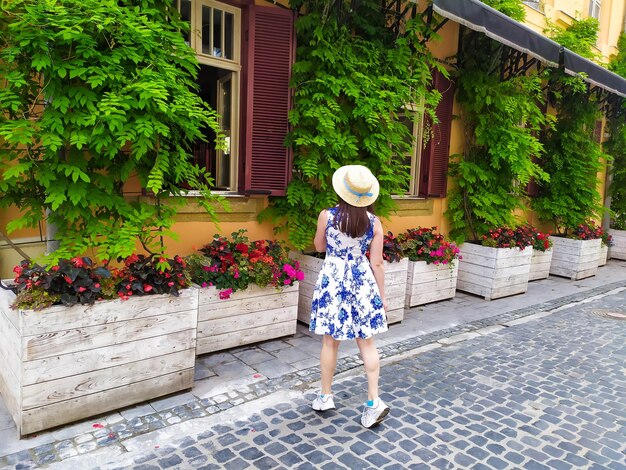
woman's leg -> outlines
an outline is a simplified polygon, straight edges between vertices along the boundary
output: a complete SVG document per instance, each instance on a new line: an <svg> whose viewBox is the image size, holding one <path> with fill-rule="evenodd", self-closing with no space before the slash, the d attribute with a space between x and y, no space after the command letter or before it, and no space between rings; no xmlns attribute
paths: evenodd
<svg viewBox="0 0 626 470"><path fill-rule="evenodd" d="M356 341L360 351L362 360L363 360L368 382L368 400L375 400L378 396L378 386L380 367L379 355L376 346L375 346L373 337L365 339L356 338Z"/></svg>
<svg viewBox="0 0 626 470"><path fill-rule="evenodd" d="M341 341L335 340L331 335L324 335L322 341L322 348L320 356L321 378L321 393L325 395L331 394L331 387L336 366L338 349Z"/></svg>

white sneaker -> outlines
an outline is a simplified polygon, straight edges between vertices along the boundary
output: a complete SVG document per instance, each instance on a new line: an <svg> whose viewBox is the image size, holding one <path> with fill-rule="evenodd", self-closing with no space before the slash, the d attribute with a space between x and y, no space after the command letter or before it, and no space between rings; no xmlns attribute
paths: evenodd
<svg viewBox="0 0 626 470"><path fill-rule="evenodd" d="M331 409L335 409L335 406L332 394L322 396L319 392L316 397L313 401L311 405L314 410L319 411L323 411Z"/></svg>
<svg viewBox="0 0 626 470"><path fill-rule="evenodd" d="M364 403L363 415L362 413L361 423L364 427L369 428L382 422L385 416L389 413L390 409L379 397L377 406L371 407Z"/></svg>

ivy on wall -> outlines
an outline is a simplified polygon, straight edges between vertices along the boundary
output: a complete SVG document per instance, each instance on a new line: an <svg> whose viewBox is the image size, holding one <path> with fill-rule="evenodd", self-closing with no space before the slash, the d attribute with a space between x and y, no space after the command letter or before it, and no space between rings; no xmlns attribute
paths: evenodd
<svg viewBox="0 0 626 470"><path fill-rule="evenodd" d="M320 210L333 206L337 200L331 184L331 176L336 169L345 164L362 164L370 168L380 181L381 189L375 211L385 217L394 208L390 195L405 193L411 169L405 164L405 155L410 154L413 141L407 127L401 120L405 106L416 105L418 115L422 108L434 118L432 111L440 98L439 92L428 90L432 68L444 69L434 59L422 40L432 32L419 15L404 24L404 33L395 38L377 0L364 0L360 2L302 0L292 5L305 13L297 20L297 59L292 72L292 84L294 91L294 105L289 117L294 130L288 135L287 142L294 150L294 173L285 197L270 198L270 207L261 214L261 218L272 218L278 231L286 230L291 243L300 250L309 247L315 233L317 217Z"/></svg>
<svg viewBox="0 0 626 470"><path fill-rule="evenodd" d="M614 118L609 122L610 136L609 140L604 144L604 149L613 158L612 167L612 181L609 189L609 193L611 197L611 226L616 229L622 230L626 230L626 103L622 100L622 108ZM626 33L622 33L618 41L618 53L610 59L609 69L625 78L626 78Z"/></svg>
<svg viewBox="0 0 626 470"><path fill-rule="evenodd" d="M538 196L532 200L532 207L541 219L552 222L557 233L566 234L578 225L600 215L602 208L602 200L598 190L598 173L602 168L602 159L606 157L599 144L594 140L593 135L596 120L602 118L594 97L588 93L588 88L581 78L568 76L562 70L554 70L550 79L550 98L557 111L556 124L554 128L547 131L543 140L546 152L541 166L550 174L550 184L540 184ZM574 51L589 58L593 55L592 46L596 42L590 40L589 27L594 28L596 38L599 24L587 21L584 27L579 27L583 21L578 21L560 35L556 35L555 39L562 39L568 33L569 42L568 46Z"/></svg>
<svg viewBox="0 0 626 470"><path fill-rule="evenodd" d="M455 155L450 166L450 173L456 184L450 194L446 215L450 222L450 236L458 242L468 239L476 240L490 229L503 226L514 226L518 224L513 212L525 206L524 190L532 177L537 181L546 181L550 178L535 161L543 155L543 147L537 135L549 122L542 109L542 75L533 74L501 80L500 67L504 46L479 33L465 29L463 33L463 43L459 59L457 100L461 106L461 119L463 123L465 148L463 155ZM524 18L523 4L516 0L499 1L493 0L486 3L520 21Z"/></svg>
<svg viewBox="0 0 626 470"><path fill-rule="evenodd" d="M194 52L186 46L180 31L188 27L181 21L172 0L123 0L119 1L77 0L42 1L34 0L3 1L0 19L0 121L0 207L16 205L24 215L8 224L9 230L35 226L45 219L57 226L60 249L52 255L57 258L82 254L89 248L97 248L100 257L106 259L130 255L140 241L148 251L160 251L159 236L170 231L175 210L171 205L152 204L124 197L123 186L136 174L142 187L158 197L181 194L181 182L204 193L203 205L211 214L213 197L204 182L207 177L191 160L190 150L192 141L202 138L202 128L218 129L216 113L206 106L194 91L197 66Z"/></svg>

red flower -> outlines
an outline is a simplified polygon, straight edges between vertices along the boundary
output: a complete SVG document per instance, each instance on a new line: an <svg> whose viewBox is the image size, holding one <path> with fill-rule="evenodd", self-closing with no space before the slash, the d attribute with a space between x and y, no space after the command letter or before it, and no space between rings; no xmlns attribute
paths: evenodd
<svg viewBox="0 0 626 470"><path fill-rule="evenodd" d="M235 247L236 250L241 253L248 253L249 251L249 246L243 243L237 243Z"/></svg>

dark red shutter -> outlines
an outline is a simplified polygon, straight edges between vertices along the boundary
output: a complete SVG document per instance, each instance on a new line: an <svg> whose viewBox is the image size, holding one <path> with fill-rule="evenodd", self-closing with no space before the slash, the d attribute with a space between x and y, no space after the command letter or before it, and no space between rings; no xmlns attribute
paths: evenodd
<svg viewBox="0 0 626 470"><path fill-rule="evenodd" d="M419 187L419 195L423 197L445 197L447 193L447 179L449 155L451 127L453 115L452 114L455 90L454 83L444 77L440 71L433 71L433 88L438 90L443 95L436 109L436 114L440 122L433 126L432 135L421 154Z"/></svg>
<svg viewBox="0 0 626 470"><path fill-rule="evenodd" d="M284 195L291 172L291 155L284 142L288 129L288 112L291 104L289 84L292 63L294 59L294 12L281 8L250 5L244 16L243 53L241 150L240 191L249 194L261 194Z"/></svg>

